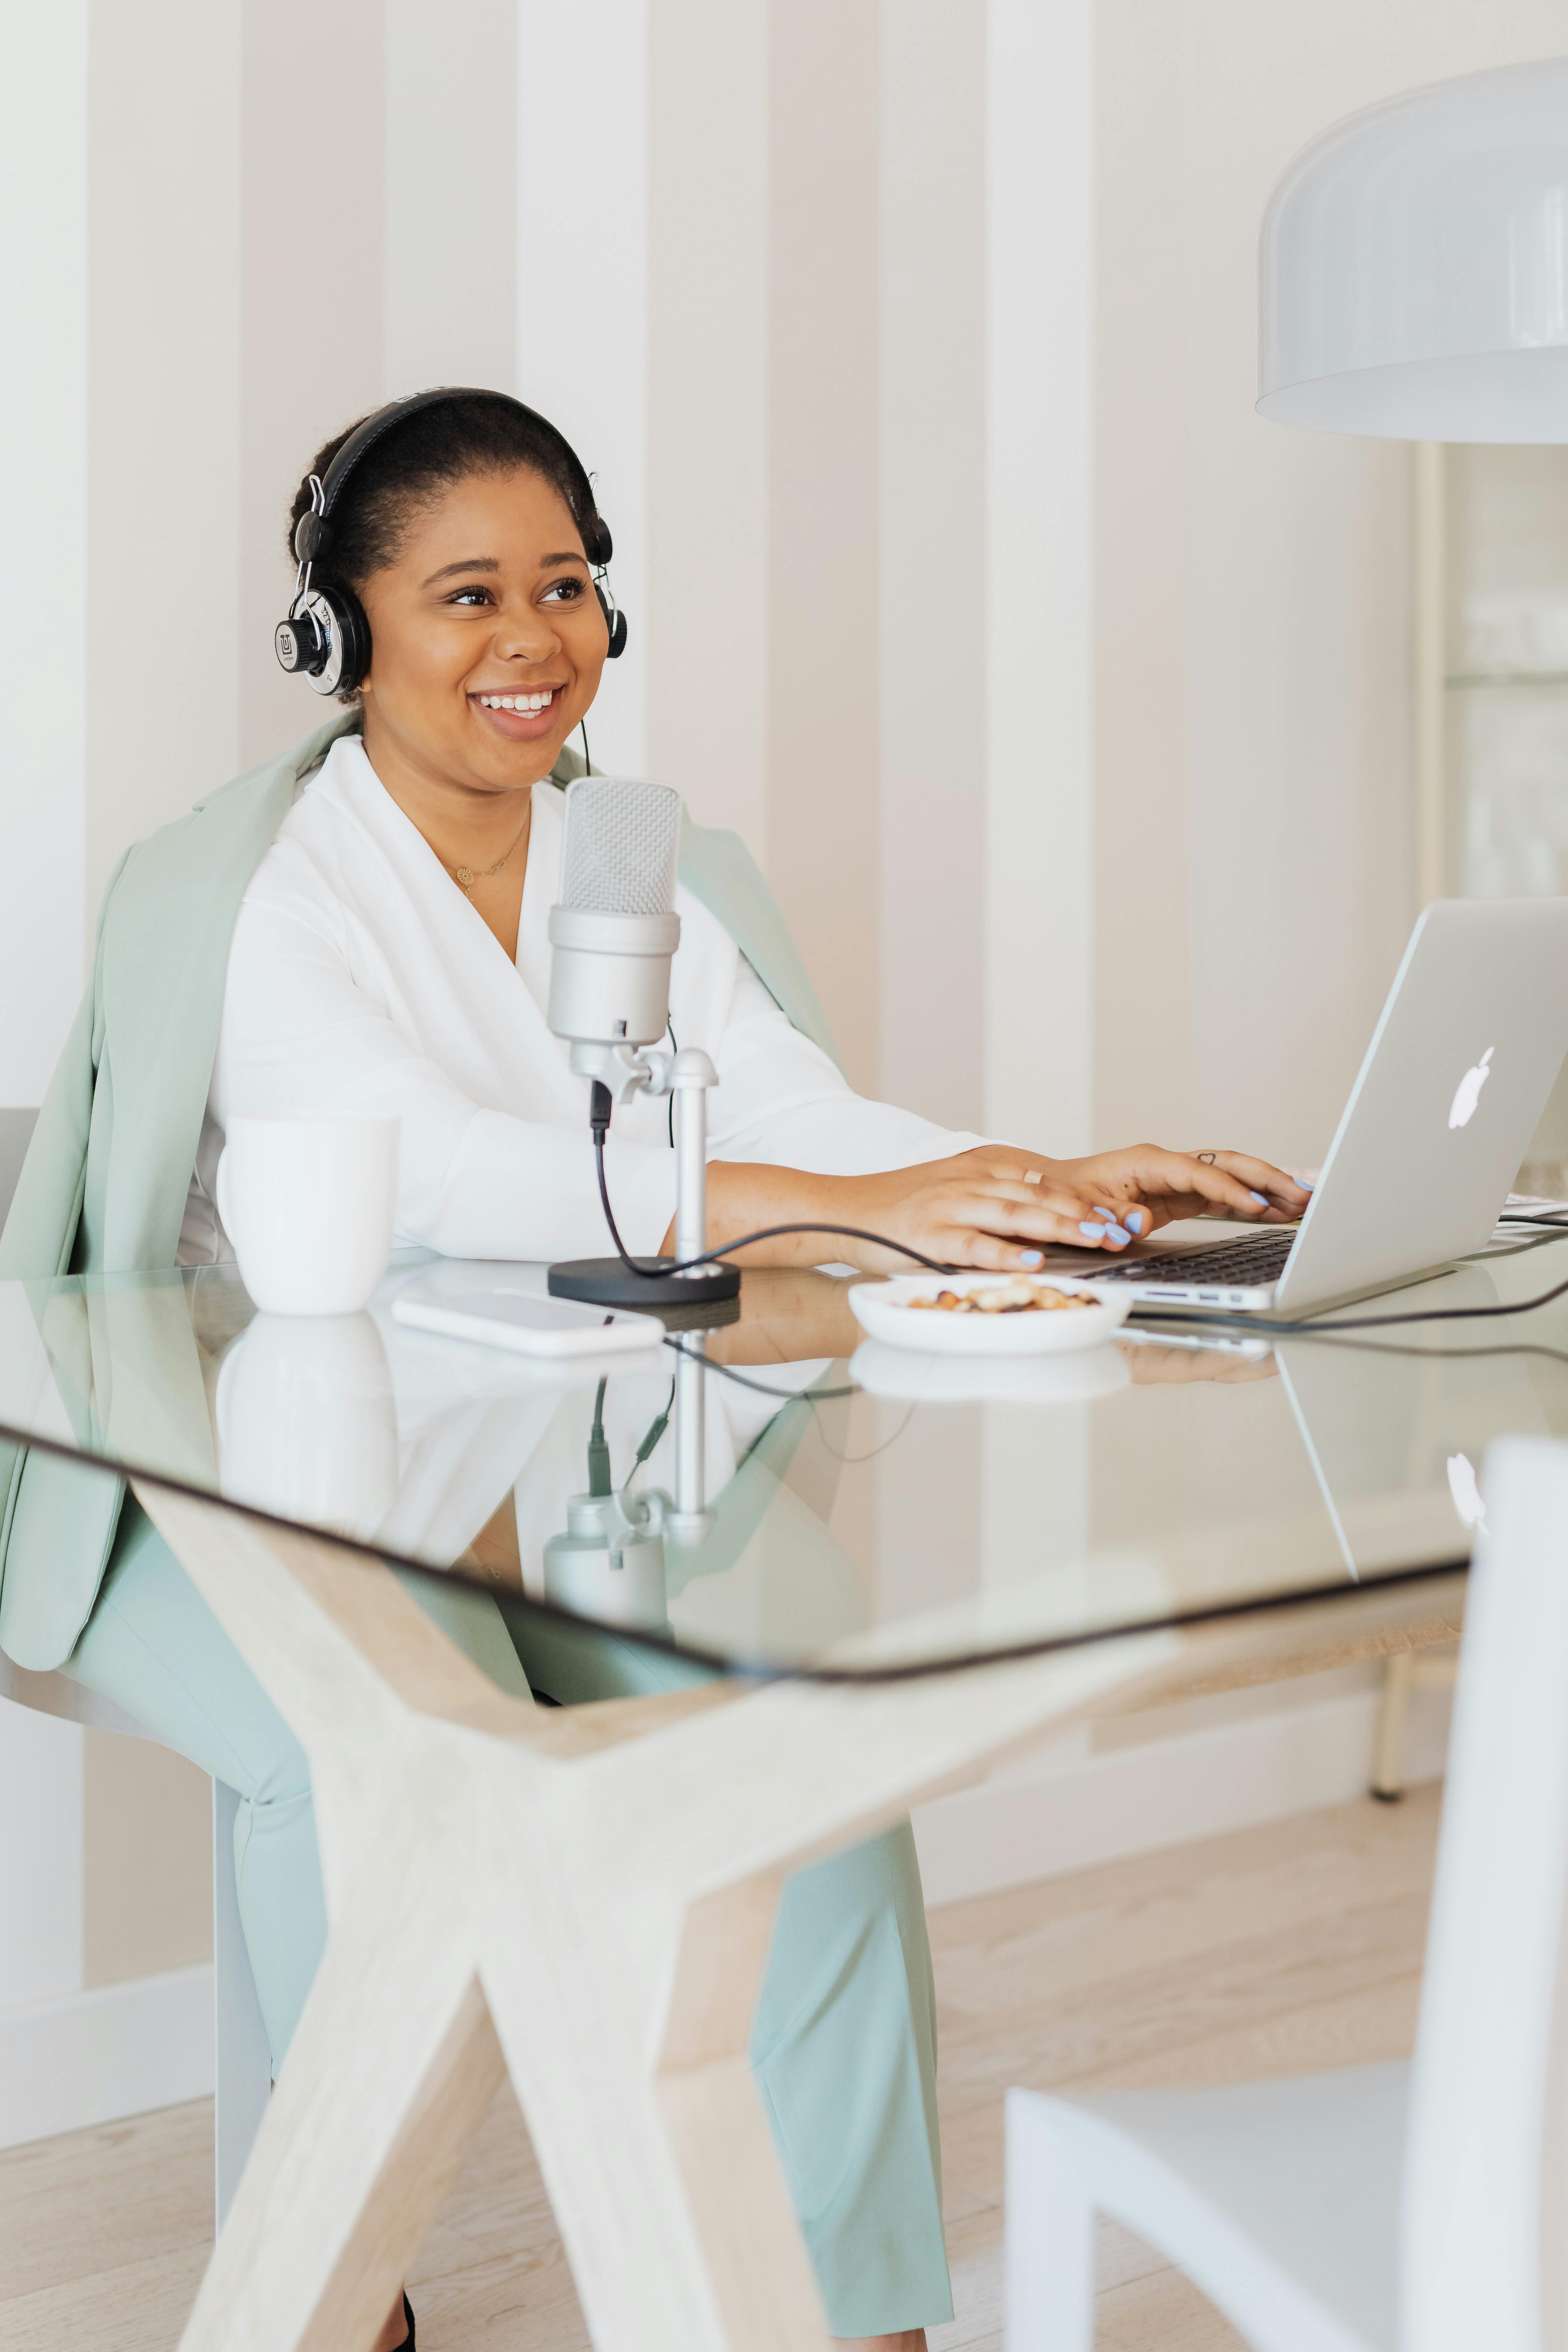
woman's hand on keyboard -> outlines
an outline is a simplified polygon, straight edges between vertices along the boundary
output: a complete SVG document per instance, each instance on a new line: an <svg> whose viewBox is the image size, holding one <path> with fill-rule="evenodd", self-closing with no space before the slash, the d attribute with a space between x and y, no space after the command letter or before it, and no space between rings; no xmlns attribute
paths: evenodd
<svg viewBox="0 0 1568 2352"><path fill-rule="evenodd" d="M1211 1157L1173 1151L1153 1145L1138 1145L1076 1160L1054 1161L1007 1148L983 1147L964 1157L998 1176L1030 1178L1056 1188L1063 1188L1115 1212L1122 1227L1141 1239L1166 1223L1209 1214L1279 1225L1299 1221L1310 1199L1310 1191L1282 1170L1247 1154L1221 1150Z"/></svg>

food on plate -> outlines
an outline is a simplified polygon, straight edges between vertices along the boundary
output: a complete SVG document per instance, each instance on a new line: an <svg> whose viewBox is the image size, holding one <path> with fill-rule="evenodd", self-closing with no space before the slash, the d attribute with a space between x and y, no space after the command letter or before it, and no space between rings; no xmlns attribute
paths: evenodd
<svg viewBox="0 0 1568 2352"><path fill-rule="evenodd" d="M960 1295L945 1288L932 1297L916 1297L907 1302L911 1308L962 1313L1015 1313L1093 1307L1100 1303L1096 1297L1080 1292L1065 1292L1051 1286L1020 1278L1006 1283L990 1286Z"/></svg>

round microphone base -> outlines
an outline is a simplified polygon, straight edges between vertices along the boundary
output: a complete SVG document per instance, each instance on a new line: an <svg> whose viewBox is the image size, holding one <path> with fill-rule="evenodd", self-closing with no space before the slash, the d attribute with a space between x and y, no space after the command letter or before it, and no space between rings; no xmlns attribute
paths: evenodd
<svg viewBox="0 0 1568 2352"><path fill-rule="evenodd" d="M658 1313L708 1307L737 1298L741 1288L741 1269L721 1263L679 1275L663 1271L677 1263L673 1258L637 1258L633 1263L647 1271L634 1275L620 1258L614 1257L558 1263L549 1269L549 1294L609 1308L624 1308Z"/></svg>

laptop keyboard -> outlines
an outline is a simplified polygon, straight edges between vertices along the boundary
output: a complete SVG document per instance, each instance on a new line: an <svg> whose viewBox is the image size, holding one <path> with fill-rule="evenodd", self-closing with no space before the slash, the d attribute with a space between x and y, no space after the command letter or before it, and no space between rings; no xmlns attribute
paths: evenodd
<svg viewBox="0 0 1568 2352"><path fill-rule="evenodd" d="M1264 1285L1279 1278L1296 1239L1295 1229L1281 1229L1208 1247L1170 1253L1160 1264L1148 1258L1110 1264L1094 1270L1094 1279L1172 1283L1186 1286L1221 1283L1240 1286Z"/></svg>

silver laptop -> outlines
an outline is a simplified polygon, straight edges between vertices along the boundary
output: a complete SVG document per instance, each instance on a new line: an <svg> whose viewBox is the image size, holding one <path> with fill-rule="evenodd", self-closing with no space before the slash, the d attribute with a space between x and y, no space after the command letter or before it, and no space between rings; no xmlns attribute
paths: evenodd
<svg viewBox="0 0 1568 2352"><path fill-rule="evenodd" d="M1568 898L1434 902L1418 919L1306 1213L1299 1227L1234 1232L1226 1241L1136 1244L1111 1265L1094 1253L1094 1276L1137 1285L1139 1313L1296 1313L1350 1301L1420 1279L1486 1247L1568 1050Z"/></svg>

